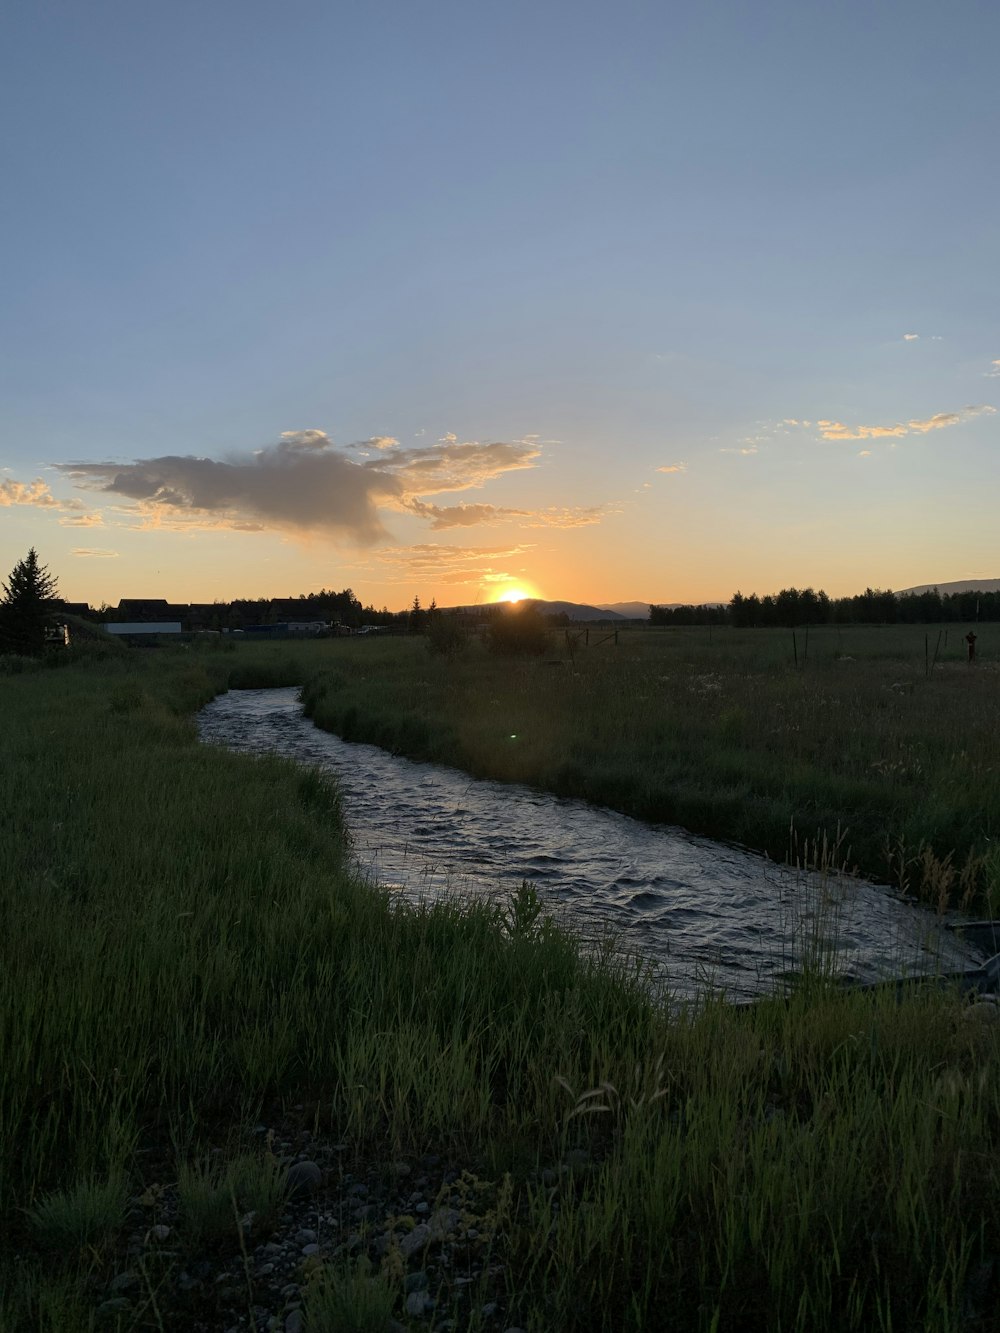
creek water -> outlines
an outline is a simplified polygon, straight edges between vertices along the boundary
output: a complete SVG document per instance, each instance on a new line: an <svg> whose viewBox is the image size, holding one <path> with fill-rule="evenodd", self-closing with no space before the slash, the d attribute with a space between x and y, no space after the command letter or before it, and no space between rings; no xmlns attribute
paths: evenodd
<svg viewBox="0 0 1000 1333"><path fill-rule="evenodd" d="M339 786L353 854L362 873L411 901L451 895L503 898L526 880L533 884L547 912L592 942L613 933L618 947L641 958L672 993L684 999L714 988L736 1001L780 989L807 962L820 956L839 973L857 981L974 967L981 960L930 913L898 898L887 888L847 877L794 871L744 849L695 836L679 828L647 824L613 811L516 785L474 779L455 769L407 760L370 745L350 743L318 728L302 714L296 688L228 692L207 705L197 717L201 740L241 751L277 753L332 774Z"/></svg>

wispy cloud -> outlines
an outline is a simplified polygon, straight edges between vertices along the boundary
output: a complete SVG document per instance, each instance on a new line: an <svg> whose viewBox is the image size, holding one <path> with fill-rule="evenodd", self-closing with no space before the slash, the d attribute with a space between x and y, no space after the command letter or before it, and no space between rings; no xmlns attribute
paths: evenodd
<svg viewBox="0 0 1000 1333"><path fill-rule="evenodd" d="M687 468L686 462L681 462L660 466L656 468L657 473L670 474L677 474L685 472Z"/></svg>
<svg viewBox="0 0 1000 1333"><path fill-rule="evenodd" d="M585 507L563 507L553 506L531 512L529 516L522 526L530 528L541 528L546 527L568 529L596 525L610 514L620 513L622 508L618 503L610 502L604 505Z"/></svg>
<svg viewBox="0 0 1000 1333"><path fill-rule="evenodd" d="M914 341L919 339L920 335L914 332L903 333L903 341Z"/></svg>
<svg viewBox="0 0 1000 1333"><path fill-rule="evenodd" d="M574 528L599 524L608 513L617 511L616 506L566 507L553 506L536 510L500 507L484 503L463 504L443 507L413 497L403 502L405 508L419 517L429 519L433 530L489 525L505 522L514 522L525 528Z"/></svg>
<svg viewBox="0 0 1000 1333"><path fill-rule="evenodd" d="M508 472L533 468L542 451L539 443L525 438L508 442L459 441L456 436L449 434L432 445L416 448L396 448L386 455L362 464L365 469L393 479L403 497L427 496L476 488Z"/></svg>
<svg viewBox="0 0 1000 1333"><path fill-rule="evenodd" d="M870 439L889 437L900 437L908 434L907 427L901 424L890 426L871 426L863 425L852 427L841 422L822 419L817 422L822 438L830 440L847 440Z"/></svg>
<svg viewBox="0 0 1000 1333"><path fill-rule="evenodd" d="M985 372L986 377L1000 377L1000 359L995 359L991 362L990 369Z"/></svg>
<svg viewBox="0 0 1000 1333"><path fill-rule="evenodd" d="M87 558L119 558L119 552L113 550L101 548L90 548L78 547L71 550L71 554L76 557Z"/></svg>
<svg viewBox="0 0 1000 1333"><path fill-rule="evenodd" d="M898 423L891 426L873 425L848 426L839 421L819 420L817 424L824 439L837 441L875 439L889 437L902 437L911 433L926 434L932 431L951 427L976 417L996 412L996 408L987 404L967 406L955 412L938 413L923 419L911 419L906 424Z"/></svg>
<svg viewBox="0 0 1000 1333"><path fill-rule="evenodd" d="M415 498L404 502L407 509L421 518L429 519L434 530L491 524L528 516L529 511L511 508L499 507L484 503L465 504L443 507Z"/></svg>
<svg viewBox="0 0 1000 1333"><path fill-rule="evenodd" d="M57 522L62 526L87 528L100 527L104 525L103 515L99 513L82 513L75 517L60 517Z"/></svg>
<svg viewBox="0 0 1000 1333"><path fill-rule="evenodd" d="M494 547L468 547L430 543L390 547L379 552L378 561L383 570L389 570L386 582L408 584L419 583L431 590L434 586L459 587L477 587L506 582L524 574L523 557L534 548L529 543Z"/></svg>

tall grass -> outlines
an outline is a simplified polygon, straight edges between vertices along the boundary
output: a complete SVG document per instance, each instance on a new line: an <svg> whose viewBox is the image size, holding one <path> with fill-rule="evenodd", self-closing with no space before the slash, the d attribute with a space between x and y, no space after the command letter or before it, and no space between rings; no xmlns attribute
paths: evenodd
<svg viewBox="0 0 1000 1333"><path fill-rule="evenodd" d="M197 1164L208 1147L229 1142L237 1160L199 1175L196 1164L181 1171L189 1227L229 1228L220 1199L246 1207L245 1130L266 1105L308 1105L314 1133L331 1133L362 1161L434 1150L473 1165L508 1201L493 1245L508 1274L507 1323L533 1329L954 1329L973 1316L970 1282L1000 1247L998 1027L966 1023L955 996L917 991L901 1005L891 995L833 994L817 981L788 1002L736 1010L712 1003L669 1014L612 960L582 956L570 936L540 919L526 891L506 908L398 905L348 873L334 793L290 764L198 747L189 711L230 682L303 678L326 645L302 653L138 654L125 661L12 677L4 682L0 803L9 831L0 848L0 1328L88 1328L94 1301L87 1274L113 1261L120 1180L139 1193L165 1161ZM402 1311L401 1276L388 1268L333 1274L312 1299L315 1321ZM61 1263L48 1246L61 1227L88 1238L85 1254L68 1242Z"/></svg>

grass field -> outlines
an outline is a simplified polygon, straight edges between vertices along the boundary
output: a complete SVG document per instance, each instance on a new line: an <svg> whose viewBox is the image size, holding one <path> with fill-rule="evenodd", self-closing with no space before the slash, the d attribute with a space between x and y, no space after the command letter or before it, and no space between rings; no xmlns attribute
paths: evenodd
<svg viewBox="0 0 1000 1333"><path fill-rule="evenodd" d="M645 819L679 824L695 832L735 840L782 860L818 857L825 842L846 866L944 905L971 904L987 913L1000 903L1000 629L981 626L978 663L970 670L958 630L913 627L798 630L794 649L791 631L621 630L617 645L595 630L573 650L558 632L546 657L522 660L492 657L477 645L454 659L430 655L422 639L331 643L329 671L310 680L304 700L315 722L346 737L380 744L408 755L445 761L480 776L522 781L562 794L583 797Z"/></svg>
<svg viewBox="0 0 1000 1333"><path fill-rule="evenodd" d="M419 642L244 646L236 653L159 651L1 678L0 805L0 1329L190 1328L175 1306L178 1272L209 1245L238 1253L245 1236L219 1219L213 1179L250 1192L279 1227L273 1163L252 1130L259 1117L305 1116L314 1137L338 1142L352 1164L386 1164L433 1152L464 1167L495 1196L487 1242L496 1308L463 1306L457 1285L415 1327L637 1330L989 1329L996 1305L1000 1246L1000 1028L939 991L917 991L901 1005L888 995L830 993L817 979L791 1001L735 1010L715 1003L671 1015L610 959L586 958L523 897L508 909L400 906L347 872L337 795L318 775L284 763L199 747L190 714L221 688L302 682L319 669L331 671L312 692L314 706L343 706L350 726L408 749L466 753L468 765L522 778L546 761L601 789L626 791L625 749L600 757L613 736L672 755L644 789L651 802L680 759L680 738L708 727L716 756L744 752L762 724L758 699L788 699L782 744L814 772L820 724L803 737L792 724L836 697L863 728L882 713L933 754L945 708L965 726L987 710L989 673L962 674L954 662L904 696L881 688L898 667L892 655L853 665L813 660L799 675L772 661L781 691L747 647L637 638L617 655L579 652L573 667L432 660ZM405 1324L407 1268L394 1244L364 1271L328 1250L303 1268L305 1330L384 1329L386 1309ZM130 1211L142 1195L174 1189L184 1201L175 1256L148 1270L127 1308L96 1313L117 1272L143 1263L127 1253ZM956 812L975 783L930 789ZM954 743L934 772L965 774ZM575 731L556 716L568 698L580 707ZM993 780L977 746L970 761L981 785ZM254 1273L247 1268L246 1328L254 1314ZM211 1179L201 1164L221 1148ZM744 719L722 723L743 699Z"/></svg>

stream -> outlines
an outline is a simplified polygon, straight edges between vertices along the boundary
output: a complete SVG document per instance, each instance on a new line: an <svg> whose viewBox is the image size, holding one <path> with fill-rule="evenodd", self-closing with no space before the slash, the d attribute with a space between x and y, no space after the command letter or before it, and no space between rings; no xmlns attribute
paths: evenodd
<svg viewBox="0 0 1000 1333"><path fill-rule="evenodd" d="M677 998L687 998L715 988L735 1001L779 990L808 960L823 956L836 972L856 981L975 967L981 960L930 913L898 898L889 888L846 877L798 872L744 849L689 834L676 827L647 824L610 810L516 785L474 779L459 770L407 760L370 745L345 742L303 717L296 688L232 691L212 701L197 715L201 740L250 753L274 752L323 770L337 780L356 864L363 874L411 902L455 894L503 900L525 880L534 885L546 912L591 942L613 933L618 948L642 959Z"/></svg>

